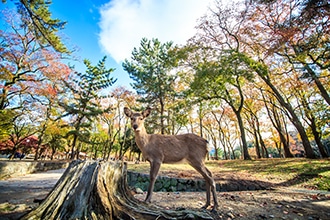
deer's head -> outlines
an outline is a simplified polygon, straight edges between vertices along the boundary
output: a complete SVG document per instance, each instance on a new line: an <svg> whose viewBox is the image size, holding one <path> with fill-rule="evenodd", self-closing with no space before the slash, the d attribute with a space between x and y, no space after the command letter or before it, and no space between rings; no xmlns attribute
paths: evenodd
<svg viewBox="0 0 330 220"><path fill-rule="evenodd" d="M141 112L136 112L130 111L132 110L127 107L125 107L124 110L125 115L131 119L131 126L134 130L135 131L140 131L143 126L144 128L144 119L149 116L151 112L151 108L148 107L147 109Z"/></svg>

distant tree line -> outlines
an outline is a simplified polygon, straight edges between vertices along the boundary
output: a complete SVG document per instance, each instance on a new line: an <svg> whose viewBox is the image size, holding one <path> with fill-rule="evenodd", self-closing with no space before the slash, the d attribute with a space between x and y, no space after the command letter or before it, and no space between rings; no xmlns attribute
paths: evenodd
<svg viewBox="0 0 330 220"><path fill-rule="evenodd" d="M78 158L81 151L91 158L108 160L112 158L141 157L134 141L134 135L123 113L123 107L127 106L135 110L140 110L148 106L154 109L147 127L148 132L171 134L194 132L206 138L210 144L210 156L215 159L259 158L303 156L309 158L325 158L330 156L329 124L330 120L329 39L329 4L325 1L300 1L296 0L236 2L225 4L221 1L215 2L205 16L198 21L195 35L182 47L170 42L161 43L158 39L142 38L139 46L133 49L131 58L123 61L123 68L133 81L132 86L135 92L119 86L114 87L116 80L111 76L115 69L106 67L106 56L94 66L87 58L83 61L86 68L84 73L77 72L75 68L64 62L71 58L72 52L57 35L57 31L64 28L65 22L51 18L48 1L15 1L18 13L3 10L2 15L8 27L0 32L1 43L0 56L0 145L2 153L10 151L12 156L18 151L26 154L33 152L37 161L46 146L53 154L64 151L69 159ZM30 148L25 147L30 136L36 137L36 143Z"/></svg>

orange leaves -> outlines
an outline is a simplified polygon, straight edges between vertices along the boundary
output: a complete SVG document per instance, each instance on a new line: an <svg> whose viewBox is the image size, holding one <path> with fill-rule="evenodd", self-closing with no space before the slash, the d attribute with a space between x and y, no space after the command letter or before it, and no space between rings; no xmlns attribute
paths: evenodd
<svg viewBox="0 0 330 220"><path fill-rule="evenodd" d="M67 79L72 70L67 65L62 62L62 55L54 50L50 47L40 47L31 31L21 21L17 13L10 11L4 11L4 19L8 21L4 29L0 31L0 41L2 42L2 46L0 49L0 55L1 59L0 68L1 72L0 79L3 91L15 92L20 95L28 94L49 96L54 96L58 93L53 85L59 84L59 81ZM12 95L4 98L13 99L16 97Z"/></svg>
<svg viewBox="0 0 330 220"><path fill-rule="evenodd" d="M46 50L42 50L42 54L47 64L43 69L42 71L46 77L47 76L50 79L55 80L62 79L66 80L71 72L72 72L71 68L67 65L61 62L61 58L60 54L53 51Z"/></svg>
<svg viewBox="0 0 330 220"><path fill-rule="evenodd" d="M50 96L54 96L57 95L57 91L53 86L49 85L48 85L46 89L45 88L46 93L50 95Z"/></svg>
<svg viewBox="0 0 330 220"><path fill-rule="evenodd" d="M48 84L44 83L42 84L38 84L41 86L36 86L38 85L37 83L34 89L35 94L42 95L40 96L45 96L50 98L54 98L57 94L58 92L56 88L51 84Z"/></svg>

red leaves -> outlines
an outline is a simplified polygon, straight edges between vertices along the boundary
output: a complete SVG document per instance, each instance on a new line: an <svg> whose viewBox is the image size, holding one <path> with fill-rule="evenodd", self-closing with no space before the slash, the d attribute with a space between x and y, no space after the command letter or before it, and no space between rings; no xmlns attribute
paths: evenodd
<svg viewBox="0 0 330 220"><path fill-rule="evenodd" d="M14 19L18 15L12 11L10 12L6 11L4 17L8 21L4 31L0 31L0 39L5 47L0 47L0 53L1 59L0 70L3 74L1 78L4 82L3 86L0 90L6 90L6 92L11 92L11 96L4 97L7 99L15 99L15 93L39 95L43 96L48 95L53 96L57 94L56 88L51 85L59 84L58 82L63 79L67 79L71 71L70 67L62 62L61 54L48 47L41 47L35 39L31 32L25 26L21 24L20 19Z"/></svg>

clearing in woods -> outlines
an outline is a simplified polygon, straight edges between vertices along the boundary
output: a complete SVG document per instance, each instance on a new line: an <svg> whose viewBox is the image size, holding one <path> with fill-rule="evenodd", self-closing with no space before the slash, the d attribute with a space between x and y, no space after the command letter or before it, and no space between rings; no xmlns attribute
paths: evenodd
<svg viewBox="0 0 330 220"><path fill-rule="evenodd" d="M231 183L252 184L254 183L265 186L271 190L249 191L217 192L219 204L218 214L213 217L216 219L330 219L330 159L324 159L320 160L296 159L267 159L247 161L240 160L224 161L207 161L206 165L213 173L216 182L225 181ZM38 204L33 203L33 199L44 197L53 187L60 175L57 171L47 171L49 172L31 174L0 181L0 219L15 219ZM205 192L155 192L151 203L167 209L181 209L190 208L197 209L202 206L205 201ZM192 167L187 164L162 164L159 175L164 175L183 178L202 178ZM128 163L128 170L145 173L149 173L149 164L144 162L138 164ZM144 200L146 193L134 195L137 199Z"/></svg>

